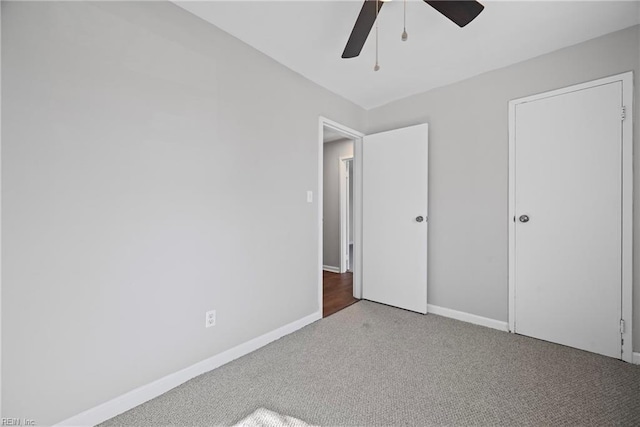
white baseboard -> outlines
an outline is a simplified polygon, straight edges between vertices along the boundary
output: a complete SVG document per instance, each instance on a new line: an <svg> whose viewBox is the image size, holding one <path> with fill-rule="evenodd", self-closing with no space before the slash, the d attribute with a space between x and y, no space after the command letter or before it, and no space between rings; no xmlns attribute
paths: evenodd
<svg viewBox="0 0 640 427"><path fill-rule="evenodd" d="M504 322L455 310L428 304L427 307L427 312L445 317L451 318L462 321L503 331L509 332L508 322ZM632 363L635 364L640 365L640 352L634 352L632 356Z"/></svg>
<svg viewBox="0 0 640 427"><path fill-rule="evenodd" d="M58 423L56 426L94 426L125 412L162 394L195 377L212 370L258 349L282 337L298 330L322 318L322 312L317 312L272 331L172 374L166 376L146 385L140 387L104 403Z"/></svg>
<svg viewBox="0 0 640 427"><path fill-rule="evenodd" d="M508 322L500 321L451 309L428 304L427 307L427 312L445 317L451 318L462 321L503 331L509 332Z"/></svg>
<svg viewBox="0 0 640 427"><path fill-rule="evenodd" d="M340 273L340 268L338 267L323 265L323 270L330 272L336 273Z"/></svg>

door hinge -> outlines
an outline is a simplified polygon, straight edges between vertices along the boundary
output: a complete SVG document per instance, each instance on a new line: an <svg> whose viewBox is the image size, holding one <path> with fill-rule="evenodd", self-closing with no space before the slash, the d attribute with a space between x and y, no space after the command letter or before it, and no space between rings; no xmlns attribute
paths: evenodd
<svg viewBox="0 0 640 427"><path fill-rule="evenodd" d="M620 321L620 333L623 334L625 333L625 322L622 318Z"/></svg>
<svg viewBox="0 0 640 427"><path fill-rule="evenodd" d="M626 118L626 108L624 105L621 110L621 120L625 120Z"/></svg>

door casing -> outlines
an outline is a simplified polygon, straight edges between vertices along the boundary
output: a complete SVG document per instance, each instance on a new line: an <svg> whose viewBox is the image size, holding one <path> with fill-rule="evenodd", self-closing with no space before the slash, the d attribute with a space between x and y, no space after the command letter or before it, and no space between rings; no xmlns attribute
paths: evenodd
<svg viewBox="0 0 640 427"><path fill-rule="evenodd" d="M353 177L349 177L349 162L353 162L353 156L345 156L339 158L340 170L339 176L340 180L339 192L340 194L340 272L343 273L349 270L353 270L353 266L349 264L349 237L350 233L349 220L350 212L353 208L349 203L349 198L350 194L349 189L348 179L353 179Z"/></svg>
<svg viewBox="0 0 640 427"><path fill-rule="evenodd" d="M622 96L625 109L625 119L621 121L622 131L622 264L622 319L625 325L623 334L622 360L631 363L633 359L632 330L632 303L633 237L633 97L633 72L624 73L522 98L516 99L509 102L509 177L508 244L508 288L509 300L508 311L509 329L511 333L515 332L515 295L516 291L515 274L515 219L516 215L515 202L516 189L515 152L515 109L518 104L529 102L615 82L622 82Z"/></svg>

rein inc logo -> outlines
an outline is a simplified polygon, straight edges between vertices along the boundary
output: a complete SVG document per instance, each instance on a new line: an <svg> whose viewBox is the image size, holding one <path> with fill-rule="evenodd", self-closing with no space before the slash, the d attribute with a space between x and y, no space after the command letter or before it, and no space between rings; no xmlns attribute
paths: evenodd
<svg viewBox="0 0 640 427"><path fill-rule="evenodd" d="M0 421L0 425L3 426L35 426L36 424L35 420L24 418L1 418Z"/></svg>

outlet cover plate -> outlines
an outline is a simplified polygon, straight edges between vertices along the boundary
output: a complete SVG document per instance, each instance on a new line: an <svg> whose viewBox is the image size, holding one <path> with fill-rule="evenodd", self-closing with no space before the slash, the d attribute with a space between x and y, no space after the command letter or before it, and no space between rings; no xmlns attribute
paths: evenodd
<svg viewBox="0 0 640 427"><path fill-rule="evenodd" d="M205 327L208 328L216 325L216 312L215 310L211 310L206 312L205 323Z"/></svg>

